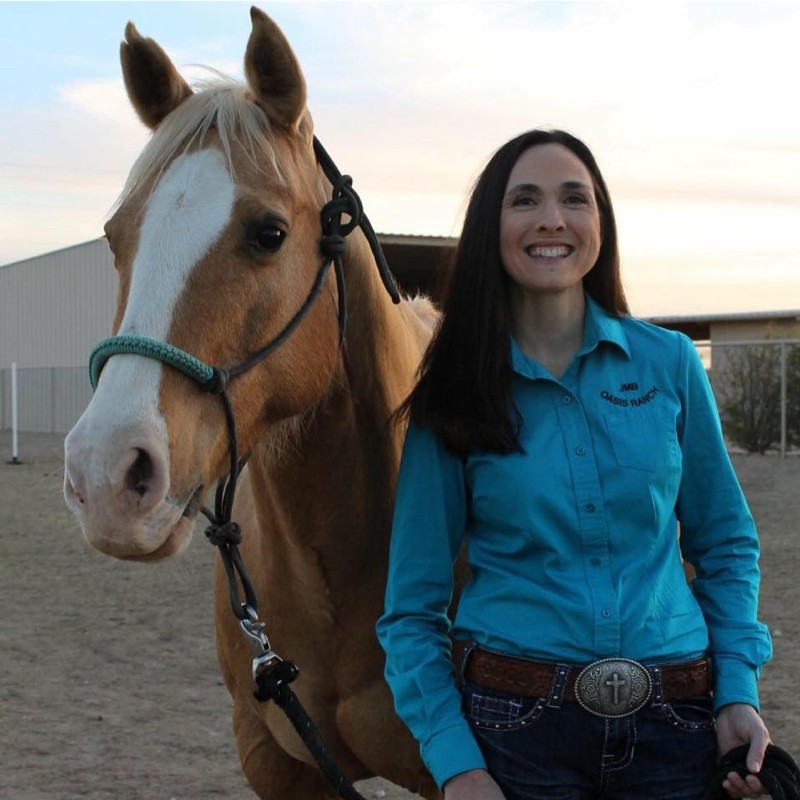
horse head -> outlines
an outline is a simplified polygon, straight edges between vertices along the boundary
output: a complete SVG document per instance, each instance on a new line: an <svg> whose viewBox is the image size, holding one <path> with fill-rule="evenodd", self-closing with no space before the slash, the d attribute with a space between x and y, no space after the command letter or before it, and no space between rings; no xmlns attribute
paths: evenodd
<svg viewBox="0 0 800 800"><path fill-rule="evenodd" d="M312 120L306 108L305 81L293 51L277 26L255 7L245 58L246 84L220 80L193 92L162 49L128 23L120 50L125 86L136 113L154 133L133 168L106 230L119 278L114 336L160 341L209 365L241 364L279 335L308 297L323 262L320 215L327 185L315 158ZM227 471L230 445L220 399L183 373L156 360L124 351L105 361L91 402L66 439L65 497L91 545L111 556L151 561L178 553L186 546L204 494ZM266 359L231 380L226 390L236 419L240 452L287 435L321 400L339 368L338 287L333 275L326 273L318 298L288 339Z"/></svg>

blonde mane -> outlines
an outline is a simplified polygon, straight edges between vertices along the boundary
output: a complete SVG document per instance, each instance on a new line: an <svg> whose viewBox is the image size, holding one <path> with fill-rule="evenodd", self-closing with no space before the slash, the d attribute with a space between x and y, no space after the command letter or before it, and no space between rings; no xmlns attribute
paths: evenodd
<svg viewBox="0 0 800 800"><path fill-rule="evenodd" d="M196 144L201 145L211 129L217 134L226 158L232 179L234 175L232 151L235 145L243 151L254 168L263 172L269 167L282 183L286 182L275 155L270 138L270 122L264 110L254 102L248 86L216 72L214 79L196 83L194 93L169 114L160 124L134 164L121 193L115 204L115 209L141 187L151 182L155 182L165 168L173 159Z"/></svg>

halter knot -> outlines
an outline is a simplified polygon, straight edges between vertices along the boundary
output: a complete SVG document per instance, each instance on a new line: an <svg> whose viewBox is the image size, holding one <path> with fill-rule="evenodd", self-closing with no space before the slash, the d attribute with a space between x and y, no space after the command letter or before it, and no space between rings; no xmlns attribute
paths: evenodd
<svg viewBox="0 0 800 800"><path fill-rule="evenodd" d="M329 234L322 237L320 243L322 254L330 258L342 255L347 251L347 243L343 235L339 234Z"/></svg>
<svg viewBox="0 0 800 800"><path fill-rule="evenodd" d="M236 523L231 521L222 524L212 523L205 529L205 534L208 539L214 546L221 547L225 545L240 545L242 538L240 526Z"/></svg>
<svg viewBox="0 0 800 800"><path fill-rule="evenodd" d="M229 377L228 373L225 369L217 367L213 367L211 377L206 380L202 385L203 390L213 394L222 394L226 391Z"/></svg>
<svg viewBox="0 0 800 800"><path fill-rule="evenodd" d="M346 236L363 221L363 206L359 196L352 187L352 180L350 176L344 175L337 178L333 183L332 198L321 210L321 218L323 233L328 235L341 233L341 235ZM343 223L341 218L344 213L351 217L347 223Z"/></svg>

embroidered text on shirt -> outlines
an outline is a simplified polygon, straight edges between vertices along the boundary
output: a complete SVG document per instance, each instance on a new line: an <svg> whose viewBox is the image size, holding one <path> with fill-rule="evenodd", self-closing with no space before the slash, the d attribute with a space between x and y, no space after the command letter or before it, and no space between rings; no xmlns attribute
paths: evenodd
<svg viewBox="0 0 800 800"><path fill-rule="evenodd" d="M659 393L659 388L654 386L641 396L633 398L623 398L604 390L600 394L603 399L612 404L619 407L636 407L645 405L652 401L655 396Z"/></svg>

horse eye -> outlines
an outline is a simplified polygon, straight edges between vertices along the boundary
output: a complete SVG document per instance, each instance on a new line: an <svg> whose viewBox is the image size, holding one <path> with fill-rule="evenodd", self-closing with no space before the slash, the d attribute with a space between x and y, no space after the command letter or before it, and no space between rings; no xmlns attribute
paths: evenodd
<svg viewBox="0 0 800 800"><path fill-rule="evenodd" d="M247 234L247 241L249 246L257 251L270 253L275 252L280 248L286 237L286 231L271 221L267 222L255 223L248 227Z"/></svg>

